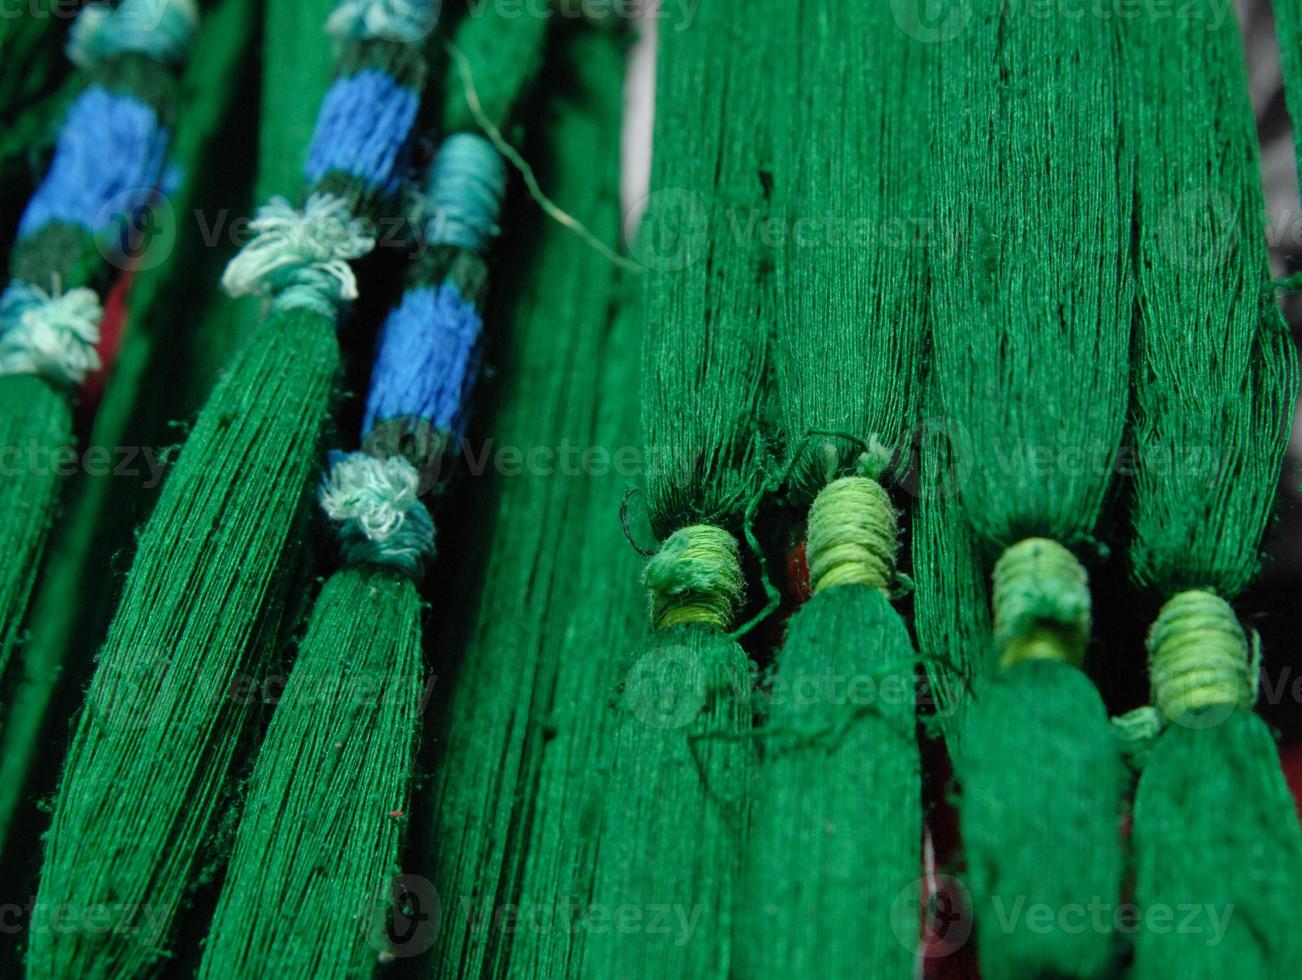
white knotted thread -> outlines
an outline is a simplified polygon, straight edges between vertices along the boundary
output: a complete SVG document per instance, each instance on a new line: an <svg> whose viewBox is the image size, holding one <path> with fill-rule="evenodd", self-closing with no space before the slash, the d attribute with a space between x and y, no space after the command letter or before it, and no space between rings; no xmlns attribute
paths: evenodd
<svg viewBox="0 0 1302 980"><path fill-rule="evenodd" d="M326 32L338 41L376 39L396 43L412 43L422 40L432 32L437 22L441 5L439 0L344 0L331 14L326 23Z"/></svg>
<svg viewBox="0 0 1302 980"><path fill-rule="evenodd" d="M324 513L337 524L345 559L349 564L370 563L392 566L413 577L419 577L423 559L434 554L434 527L428 510L418 497L420 478L414 466L402 456L380 458L359 452L332 455L332 463L320 489L319 501Z"/></svg>
<svg viewBox="0 0 1302 980"><path fill-rule="evenodd" d="M77 387L84 381L87 373L99 369L100 361L96 348L100 338L99 325L103 314L99 299L93 290L82 286L64 292L56 285L49 293L29 283L13 281L0 300L0 374L38 374L59 385Z"/></svg>
<svg viewBox="0 0 1302 980"><path fill-rule="evenodd" d="M302 212L295 209L284 198L276 197L261 208L249 227L256 235L227 266L221 282L230 296L273 295L275 309L310 308L326 316L334 316L341 304L358 298L356 279L349 262L368 254L376 245L374 237L365 233L343 199L319 192L310 196Z"/></svg>

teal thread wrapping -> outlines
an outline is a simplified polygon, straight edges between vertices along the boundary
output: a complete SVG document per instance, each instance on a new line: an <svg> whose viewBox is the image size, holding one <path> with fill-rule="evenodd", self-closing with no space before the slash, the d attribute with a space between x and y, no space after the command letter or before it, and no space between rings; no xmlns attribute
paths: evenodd
<svg viewBox="0 0 1302 980"><path fill-rule="evenodd" d="M437 461L437 455L464 432L467 406L478 372L482 318L477 301L483 277L465 272L465 268L481 269L479 253L498 230L496 224L505 188L506 171L496 151L485 140L470 134L456 134L445 141L430 168L423 205L427 216L422 229L438 256L433 275L420 266L398 304L387 317L379 338L363 423L363 445L389 462L407 452L422 465ZM411 575L409 555L416 550L407 541L390 548L391 537L362 522L340 520L322 497L327 516L337 521L345 561L391 564ZM381 446L373 437L379 427L395 419L406 433L433 430L433 440L415 439L419 449ZM428 516L422 505L421 532ZM338 462L327 479L335 480Z"/></svg>
<svg viewBox="0 0 1302 980"><path fill-rule="evenodd" d="M499 232L496 222L505 190L506 173L504 164L498 152L486 139L470 133L460 133L449 136L440 149L431 168L427 191L431 212L426 225L426 238L429 245L450 245L470 251L483 252L488 241Z"/></svg>
<svg viewBox="0 0 1302 980"><path fill-rule="evenodd" d="M393 419L418 420L456 440L465 430L468 402L478 371L482 318L475 298L452 277L436 283L413 283L384 323L378 345L363 424L363 438L381 423ZM427 218L424 223L427 244L479 254L498 231L497 222L505 190L506 170L498 153L484 138L461 132L446 139L431 166L426 187Z"/></svg>
<svg viewBox="0 0 1302 980"><path fill-rule="evenodd" d="M70 30L66 52L72 62L83 69L128 54L139 54L164 64L179 64L186 56L200 16L193 0L122 0L115 9L102 2L86 6Z"/></svg>

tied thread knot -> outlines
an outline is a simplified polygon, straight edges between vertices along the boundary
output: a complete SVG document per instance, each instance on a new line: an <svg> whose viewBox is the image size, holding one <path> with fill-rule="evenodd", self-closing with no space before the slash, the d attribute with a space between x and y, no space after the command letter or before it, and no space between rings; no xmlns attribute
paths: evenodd
<svg viewBox="0 0 1302 980"><path fill-rule="evenodd" d="M37 374L58 385L76 387L84 381L88 372L99 370L100 361L96 348L100 337L99 326L103 311L95 291L83 286L62 292L57 282L49 293L32 284L14 280L0 298L0 374Z"/></svg>
<svg viewBox="0 0 1302 980"><path fill-rule="evenodd" d="M658 629L689 623L703 623L722 630L728 627L741 603L744 587L737 542L727 531L710 525L693 525L675 531L649 560L644 571L643 581L650 593L653 628Z"/></svg>
<svg viewBox="0 0 1302 980"><path fill-rule="evenodd" d="M66 52L70 60L79 67L85 69L128 53L140 54L162 63L178 64L185 59L200 19L195 0L123 0L115 8L104 2L96 2L84 8L70 29Z"/></svg>
<svg viewBox="0 0 1302 980"><path fill-rule="evenodd" d="M1214 705L1230 705L1250 709L1256 701L1259 669L1259 651L1248 639L1229 603L1212 592L1193 590L1177 594L1162 607L1148 634L1149 669L1153 703L1166 719L1174 720L1190 711Z"/></svg>
<svg viewBox="0 0 1302 980"><path fill-rule="evenodd" d="M1017 543L1004 551L994 568L992 601L996 647L1000 653L1000 665L1005 668L1027 660L1053 660L1080 667L1090 631L1091 605L1087 574L1073 554L1057 542L1041 538L1030 538Z"/></svg>
<svg viewBox="0 0 1302 980"><path fill-rule="evenodd" d="M381 458L358 452L345 454L331 453L331 464L319 490L319 503L326 516L338 525L337 531L345 562L351 565L366 563L392 567L415 579L420 577L425 559L433 556L435 550L433 522L427 508L418 498L419 474L408 460L400 456Z"/></svg>
<svg viewBox="0 0 1302 980"><path fill-rule="evenodd" d="M450 245L476 252L483 251L489 240L500 232L497 223L506 186L506 169L500 154L486 139L471 133L456 133L444 140L430 168L425 203L429 216L425 223L427 242L433 245Z"/></svg>
<svg viewBox="0 0 1302 980"><path fill-rule="evenodd" d="M427 37L437 24L441 5L440 0L343 0L330 15L325 26L326 32L338 42L379 40L400 44L415 43Z"/></svg>
<svg viewBox="0 0 1302 980"><path fill-rule="evenodd" d="M825 588L858 583L887 593L895 578L895 560L898 538L897 518L888 494L874 476L846 476L831 482L815 498L808 515L807 552L811 588L814 594ZM860 472L872 472L870 462L863 462Z"/></svg>
<svg viewBox="0 0 1302 980"><path fill-rule="evenodd" d="M229 263L221 281L229 296L273 295L273 309L309 308L327 317L334 317L343 302L357 299L357 282L349 262L367 255L375 246L375 240L351 214L345 201L326 193L311 194L302 212L293 208L284 198L276 197L260 208L250 227L255 235Z"/></svg>

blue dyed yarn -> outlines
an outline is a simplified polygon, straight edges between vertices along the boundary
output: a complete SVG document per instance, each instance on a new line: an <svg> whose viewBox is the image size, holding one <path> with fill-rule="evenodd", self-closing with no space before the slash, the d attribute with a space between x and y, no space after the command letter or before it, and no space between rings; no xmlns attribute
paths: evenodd
<svg viewBox="0 0 1302 980"><path fill-rule="evenodd" d="M92 4L84 9L70 30L66 52L73 63L84 68L129 53L141 54L159 62L178 63L185 58L198 21L198 10L193 0L122 0L115 9L103 3Z"/></svg>
<svg viewBox="0 0 1302 980"><path fill-rule="evenodd" d="M101 233L120 220L130 220L132 210L149 202L160 182L171 133L161 125L154 109L140 100L93 85L76 99L60 132L50 170L28 204L19 224L19 237L30 237L52 222L61 221Z"/></svg>
<svg viewBox="0 0 1302 980"><path fill-rule="evenodd" d="M363 436L387 420L419 418L458 439L464 433L467 401L477 375L482 318L476 306L464 298L454 283L446 282L440 286L409 289L388 316L382 328L369 389L363 425Z"/></svg>
<svg viewBox="0 0 1302 980"><path fill-rule="evenodd" d="M418 111L419 95L378 69L367 69L351 76L334 80L323 101L305 167L305 177L314 184L331 172L340 171L363 180L369 189L383 188L390 182Z"/></svg>
<svg viewBox="0 0 1302 980"><path fill-rule="evenodd" d="M505 190L506 170L498 151L484 138L471 133L457 133L445 139L431 169L427 191L431 213L426 228L427 241L432 245L450 245L477 252L482 251L490 238L498 233L496 222Z"/></svg>

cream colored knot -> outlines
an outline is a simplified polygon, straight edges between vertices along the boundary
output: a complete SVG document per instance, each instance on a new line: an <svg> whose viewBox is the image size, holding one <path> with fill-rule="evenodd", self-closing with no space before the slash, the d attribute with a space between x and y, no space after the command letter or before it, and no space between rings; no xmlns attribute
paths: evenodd
<svg viewBox="0 0 1302 980"><path fill-rule="evenodd" d="M1069 550L1049 539L1029 538L1007 548L996 564L993 575L994 634L1002 668L1027 660L1054 660L1078 666L1082 663L1090 629L1091 602L1086 572Z"/></svg>
<svg viewBox="0 0 1302 980"><path fill-rule="evenodd" d="M1164 605L1148 633L1149 668L1153 702L1167 720L1175 720L1189 711L1214 705L1229 705L1251 709L1256 699L1260 655L1250 644L1230 605L1224 600L1210 592L1196 590L1177 594Z"/></svg>
<svg viewBox="0 0 1302 980"><path fill-rule="evenodd" d="M894 581L898 529L895 514L888 494L875 479L861 476L851 476L838 479L824 487L811 506L808 519L807 552L812 592L839 585L858 583L887 592Z"/></svg>
<svg viewBox="0 0 1302 980"><path fill-rule="evenodd" d="M659 629L690 623L702 623L723 630L729 626L742 600L744 585L737 542L728 531L709 525L692 525L674 532L648 561L642 579L650 592L653 628Z"/></svg>

